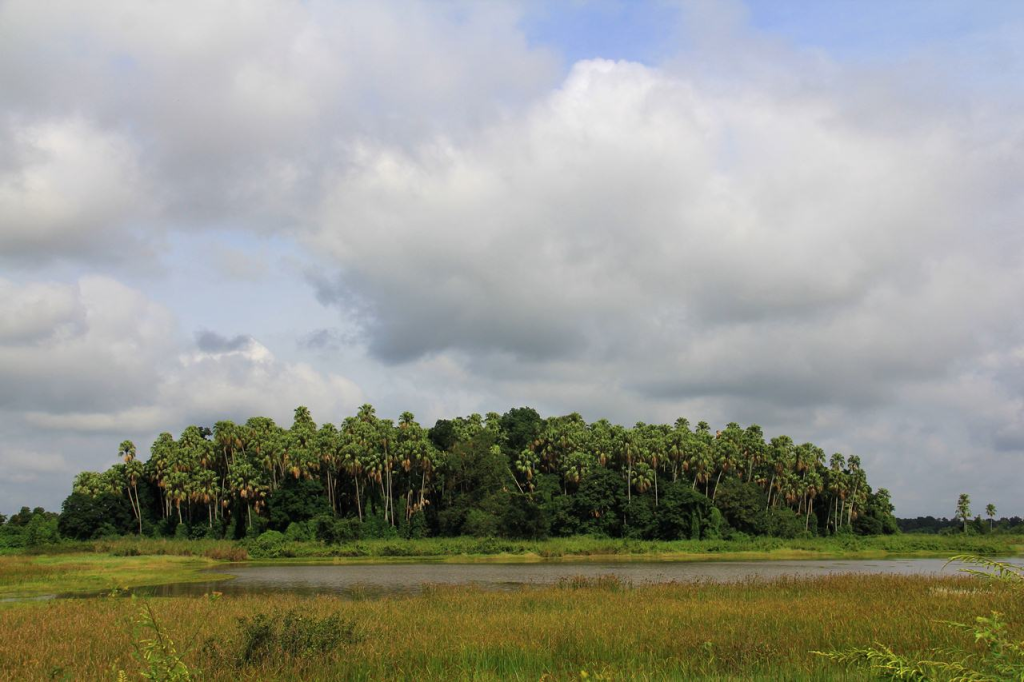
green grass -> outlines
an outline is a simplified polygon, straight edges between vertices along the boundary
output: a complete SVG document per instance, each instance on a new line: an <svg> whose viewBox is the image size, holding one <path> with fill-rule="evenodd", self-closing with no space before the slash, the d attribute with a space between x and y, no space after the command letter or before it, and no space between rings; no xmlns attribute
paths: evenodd
<svg viewBox="0 0 1024 682"><path fill-rule="evenodd" d="M107 592L120 589L148 585L214 580L222 576L199 572L216 566L219 562L200 557L166 556L115 556L107 554L64 554L52 556L0 556L0 598L15 598L62 594Z"/></svg>
<svg viewBox="0 0 1024 682"><path fill-rule="evenodd" d="M269 548L255 542L129 538L57 545L32 550L40 554L93 552L120 555L166 555L199 556L227 560L295 558L330 558L356 561L379 560L528 561L567 559L577 560L588 557L662 560L720 560L881 558L888 556L947 556L951 554L968 553L989 556L1006 556L1024 552L1024 537L1008 535L972 536L897 535L868 537L842 536L827 538L787 539L759 537L736 540L662 541L625 540L582 536L537 541L463 537L447 538L362 540L338 544L311 542L286 542Z"/></svg>
<svg viewBox="0 0 1024 682"><path fill-rule="evenodd" d="M632 587L614 580L572 581L562 586L493 593L463 586L431 588L418 595L352 601L331 596L305 597L286 594L219 598L181 597L148 600L163 631L181 647L196 642L184 660L207 680L263 679L424 680L471 679L574 680L585 670L588 679L867 679L862 670L844 671L810 652L840 649L880 641L911 657L960 642L958 635L939 622L999 610L1011 616L1012 635L1023 638L1024 593L966 577L846 576L811 579L752 580L735 584L694 583ZM113 679L121 669L133 680L140 669L131 654L141 602L123 597L9 604L0 609L0 679ZM239 665L239 618L260 613L284 613L291 608L315 618L333 615L355 624L357 639L325 657L272 656L256 664Z"/></svg>

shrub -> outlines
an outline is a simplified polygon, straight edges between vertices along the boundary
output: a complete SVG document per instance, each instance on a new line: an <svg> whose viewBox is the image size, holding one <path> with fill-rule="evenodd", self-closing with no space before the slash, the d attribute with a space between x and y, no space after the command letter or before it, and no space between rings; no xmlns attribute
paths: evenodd
<svg viewBox="0 0 1024 682"><path fill-rule="evenodd" d="M239 661L244 664L259 662L268 658L277 658L281 656L302 657L330 654L343 644L356 642L355 624L334 614L321 618L301 614L296 610L291 610L283 615L258 614L250 618L240 618L238 624L241 637Z"/></svg>
<svg viewBox="0 0 1024 682"><path fill-rule="evenodd" d="M254 549L260 552L262 556L279 556L279 551L281 547L285 542L285 536L280 532L271 530L263 533L251 541L251 544Z"/></svg>
<svg viewBox="0 0 1024 682"><path fill-rule="evenodd" d="M293 522L288 525L284 535L286 540L290 542L301 542L313 539L312 535L306 523Z"/></svg>

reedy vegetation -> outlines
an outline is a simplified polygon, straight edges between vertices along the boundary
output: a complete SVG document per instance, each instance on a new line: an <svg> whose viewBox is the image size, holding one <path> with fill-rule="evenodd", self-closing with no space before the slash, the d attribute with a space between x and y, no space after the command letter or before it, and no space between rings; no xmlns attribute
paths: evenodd
<svg viewBox="0 0 1024 682"><path fill-rule="evenodd" d="M963 613L1024 611L1024 594L1005 585L983 583L968 577L846 576L811 579L794 578L727 584L700 583L635 586L609 581L568 581L565 585L496 593L465 586L430 588L417 595L354 600L329 596L307 597L285 594L242 596L215 600L189 596L151 600L154 616L175 643L195 642L183 661L206 680L265 679L543 679L578 679L581 670L610 679L866 679L867 671L839 669L811 651L844 649L878 640L909 657L926 658L932 650L961 644L960 636L938 621L961 619ZM139 671L132 644L139 603L122 597L18 604L0 607L0 679L112 679L111 670ZM282 614L294 609L317 620L334 616L353 626L358 637L323 657L265 656L247 663L237 660L245 642L237 622L262 614ZM981 655L986 647L968 642L967 649Z"/></svg>
<svg viewBox="0 0 1024 682"><path fill-rule="evenodd" d="M75 478L74 492L93 498L114 493L128 498L138 534L153 517L212 528L260 529L273 496L290 481L314 481L330 515L365 520L371 515L390 527L419 525L418 534L496 534L536 536L547 534L542 526L509 527L491 502L495 494L511 499L523 519L565 508L571 499L581 532L595 532L594 520L610 514L621 515L623 523L596 529L607 534L629 535L630 511L637 497L657 510L671 487L675 505L686 504L697 518L682 534L706 536L711 507L718 503L724 481L731 479L759 495L766 514L788 509L811 534L831 534L854 529L856 521L870 511L875 520L856 529L860 532L893 532L892 506L885 488L873 493L857 455L827 454L812 443L797 444L786 435L767 440L757 424L742 429L736 422L715 433L705 421L693 428L682 417L672 425L638 423L629 429L603 420L588 424L577 413L543 420L530 407L440 421L427 430L407 411L395 422L377 417L373 406L365 405L338 426L328 423L317 428L307 407L296 408L292 427L282 428L266 417L253 417L243 424L219 420L212 429L189 425L177 439L165 432L152 444L148 461L139 462L134 444L125 440L118 451L123 461L103 473L83 472ZM460 509L458 523L439 518L444 510ZM613 504L620 493L625 504Z"/></svg>
<svg viewBox="0 0 1024 682"><path fill-rule="evenodd" d="M957 621L938 621L953 630L963 632L968 642L973 641L974 646L961 644L931 650L926 657L921 658L899 653L891 645L879 644L869 647L856 647L839 651L813 653L849 668L865 667L878 677L895 680L909 680L943 682L1018 682L1024 679L1024 642L1019 631L1014 632L1010 626L1020 627L1019 617L1009 624L1001 611L992 611L990 616L977 616L970 624ZM989 581L998 582L1024 593L1024 569L1018 566L978 556L962 555L951 558L950 563L961 562L970 567L959 569L964 573ZM966 495L961 495L961 502L966 507Z"/></svg>

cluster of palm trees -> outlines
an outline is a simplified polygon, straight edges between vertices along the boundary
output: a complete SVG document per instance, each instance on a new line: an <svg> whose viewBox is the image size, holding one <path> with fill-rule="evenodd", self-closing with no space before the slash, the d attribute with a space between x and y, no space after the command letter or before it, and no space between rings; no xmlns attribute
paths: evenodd
<svg viewBox="0 0 1024 682"><path fill-rule="evenodd" d="M850 526L866 502L870 491L859 457L833 454L826 465L826 452L811 443L796 445L789 436L777 436L766 442L761 426L751 425L745 429L731 422L722 431L713 432L704 420L691 430L689 420L680 417L673 425L639 423L628 429L602 419L589 425L576 413L567 416L548 419L540 435L520 455L515 467L529 481L536 467L561 474L564 492L568 492L595 467L618 466L627 480L627 495L651 493L658 504L659 476L675 482L683 478L714 502L723 476L733 476L760 487L765 493L766 509L788 506L803 516L807 528L817 500L825 498L828 509L825 528L835 531L844 526Z"/></svg>
<svg viewBox="0 0 1024 682"><path fill-rule="evenodd" d="M396 501L407 520L431 504L444 484L446 466L459 446L485 434L493 454L507 466L509 490L531 496L538 473L557 476L563 494L572 495L598 467L618 471L624 479L628 505L635 495L651 495L656 506L659 501L659 483L684 481L714 502L724 477L734 477L763 491L765 511L785 506L804 516L805 526L824 508L826 533L851 526L871 494L859 457L834 454L827 459L824 450L808 442L798 446L786 435L767 440L757 424L742 429L736 422L715 433L703 420L693 430L683 417L672 425L639 423L628 429L603 419L588 425L578 413L536 421L527 438L513 444L497 412L449 420L452 436L443 449L408 411L396 422L378 417L370 404L337 425L326 423L318 428L306 407L296 408L291 428L282 428L266 417L254 417L242 424L219 420L212 429L189 425L176 440L168 433L159 434L145 463L139 461L133 442L124 440L118 451L122 461L103 473L83 472L75 479L74 491L90 495L113 493L127 495L141 534L144 512L138 489L148 484L155 488L161 516L193 521L204 517L211 527L238 509L248 525L266 508L269 497L288 479L319 479L327 504L336 515L352 515L362 521L371 502L387 523L396 526Z"/></svg>

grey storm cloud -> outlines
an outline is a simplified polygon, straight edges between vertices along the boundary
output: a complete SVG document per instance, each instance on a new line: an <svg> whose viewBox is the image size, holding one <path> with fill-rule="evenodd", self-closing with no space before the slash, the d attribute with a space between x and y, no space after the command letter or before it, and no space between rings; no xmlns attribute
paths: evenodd
<svg viewBox="0 0 1024 682"><path fill-rule="evenodd" d="M246 348L253 342L252 337L245 335L237 335L233 337L227 337L208 330L201 330L195 334L196 346L202 351L208 353L224 353L241 350Z"/></svg>

